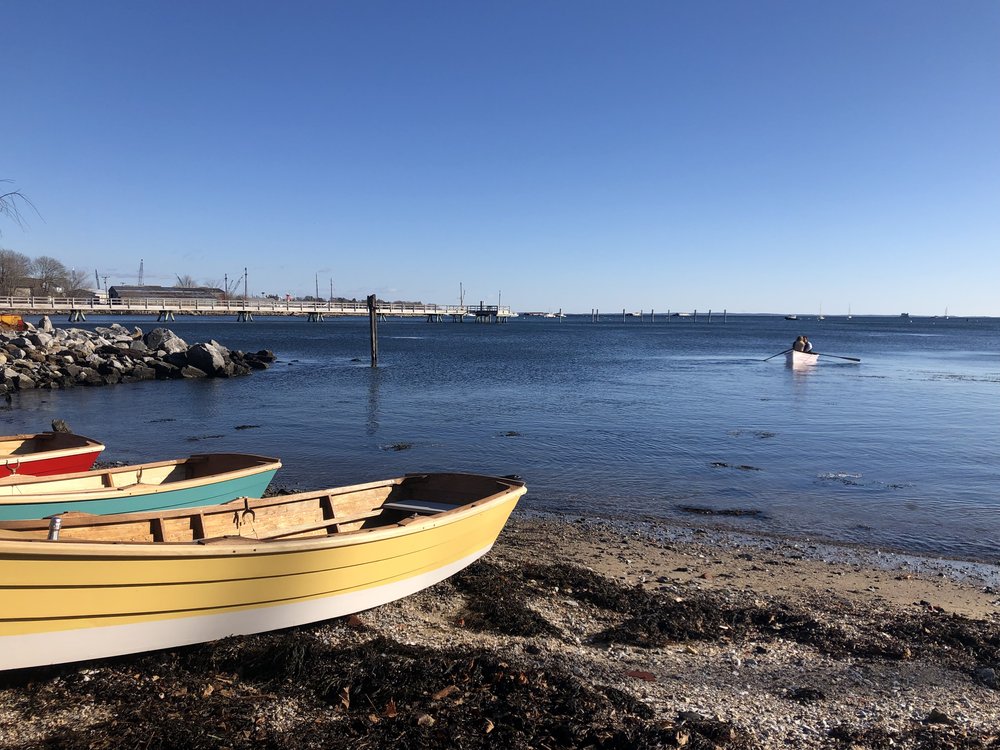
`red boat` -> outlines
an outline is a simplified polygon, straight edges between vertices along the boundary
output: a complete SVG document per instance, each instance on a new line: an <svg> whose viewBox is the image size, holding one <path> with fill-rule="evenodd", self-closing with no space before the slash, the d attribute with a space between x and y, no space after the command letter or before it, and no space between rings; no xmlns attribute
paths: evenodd
<svg viewBox="0 0 1000 750"><path fill-rule="evenodd" d="M0 437L0 479L14 475L46 476L90 470L105 446L92 439L66 432L45 432L41 433Z"/></svg>

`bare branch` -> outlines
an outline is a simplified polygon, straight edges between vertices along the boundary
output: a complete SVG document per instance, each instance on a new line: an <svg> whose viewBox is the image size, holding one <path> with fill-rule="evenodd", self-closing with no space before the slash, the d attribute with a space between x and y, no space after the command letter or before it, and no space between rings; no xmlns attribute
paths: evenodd
<svg viewBox="0 0 1000 750"><path fill-rule="evenodd" d="M23 230L27 225L22 213L18 205L19 201L23 204L29 207L41 218L41 216L34 204L19 190L15 190L0 195L0 216L5 216L9 218ZM8 179L0 179L0 182L12 182Z"/></svg>

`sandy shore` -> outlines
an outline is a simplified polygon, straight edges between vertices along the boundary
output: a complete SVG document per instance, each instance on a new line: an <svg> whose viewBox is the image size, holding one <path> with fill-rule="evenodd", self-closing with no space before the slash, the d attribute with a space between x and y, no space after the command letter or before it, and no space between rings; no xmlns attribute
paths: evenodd
<svg viewBox="0 0 1000 750"><path fill-rule="evenodd" d="M0 694L0 747L383 747L1000 748L1000 570L995 566L886 554L878 551L746 535L692 526L598 522L517 515L488 556L456 577L415 596L348 618L281 633L230 639L189 649L4 675Z"/></svg>

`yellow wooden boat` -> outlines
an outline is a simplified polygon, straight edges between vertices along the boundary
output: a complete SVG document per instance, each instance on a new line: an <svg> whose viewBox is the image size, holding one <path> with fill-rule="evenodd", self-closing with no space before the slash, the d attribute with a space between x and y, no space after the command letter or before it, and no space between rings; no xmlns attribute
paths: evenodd
<svg viewBox="0 0 1000 750"><path fill-rule="evenodd" d="M85 660L204 642L231 635L264 632L349 614L409 595L453 575L489 551L526 487L519 480L466 474L418 474L383 481L263 499L242 498L223 505L178 510L101 516L72 512L44 520L0 521L0 670Z"/></svg>

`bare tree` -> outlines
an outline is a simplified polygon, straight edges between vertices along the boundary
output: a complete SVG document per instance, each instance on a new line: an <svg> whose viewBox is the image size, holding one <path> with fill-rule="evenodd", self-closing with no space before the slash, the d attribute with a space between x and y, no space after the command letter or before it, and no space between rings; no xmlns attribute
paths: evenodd
<svg viewBox="0 0 1000 750"><path fill-rule="evenodd" d="M68 271L62 262L49 256L39 256L32 263L31 269L44 295L55 295L66 288Z"/></svg>
<svg viewBox="0 0 1000 750"><path fill-rule="evenodd" d="M186 274L182 276L177 274L177 281L174 286L180 288L194 288L198 287L196 280L190 275Z"/></svg>
<svg viewBox="0 0 1000 750"><path fill-rule="evenodd" d="M38 213L31 201L18 190L14 190L0 194L0 215L10 219L19 226L23 228L25 224L24 219L19 206L19 203L29 207L37 213ZM11 180L5 179L0 179L0 182L11 182Z"/></svg>
<svg viewBox="0 0 1000 750"><path fill-rule="evenodd" d="M7 296L14 296L17 287L22 286L25 279L30 277L32 262L29 257L13 250L0 248L0 294Z"/></svg>
<svg viewBox="0 0 1000 750"><path fill-rule="evenodd" d="M66 275L65 282L63 285L67 296L77 297L90 295L89 286L89 274L83 270L77 269L70 269Z"/></svg>

